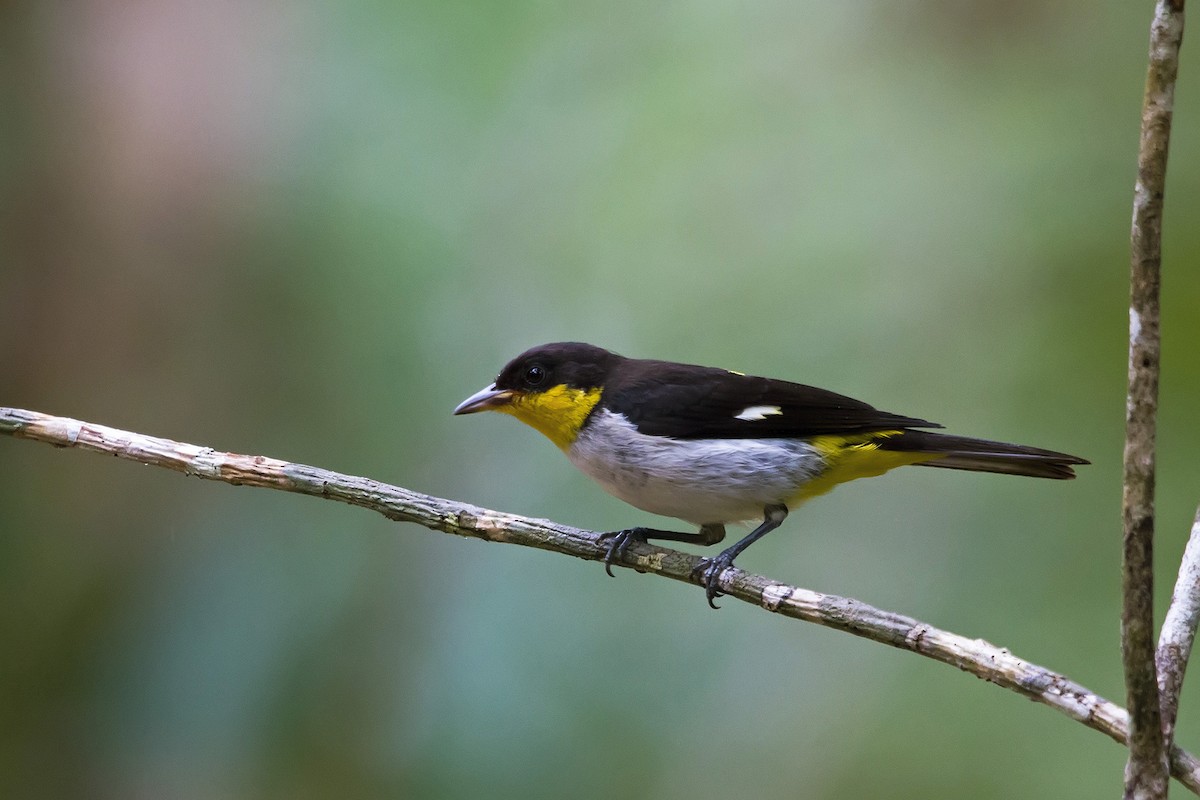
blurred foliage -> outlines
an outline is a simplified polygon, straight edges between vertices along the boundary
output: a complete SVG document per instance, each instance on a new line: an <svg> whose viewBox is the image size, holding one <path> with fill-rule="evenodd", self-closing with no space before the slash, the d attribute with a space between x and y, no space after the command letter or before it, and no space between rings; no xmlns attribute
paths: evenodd
<svg viewBox="0 0 1200 800"><path fill-rule="evenodd" d="M744 567L825 591L847 594L1006 646L1121 701L1118 643L1119 486L1125 381L1127 236L1151 3L608 3L15 2L0 11L0 402L219 447L313 463L477 503L603 530L656 521L601 494L535 434L499 417L450 418L449 410L525 346L577 338L636 355L709 363L823 385L963 432L1066 450L1095 461L1073 485L912 470L842 488L807 507L746 557ZM326 502L185 480L177 475L11 440L0 447L0 796L93 798L540 797L1080 797L1115 791L1125 758L1117 745L1052 712L916 657L737 606L710 613L697 591L623 571L611 581L596 564L431 534ZM1200 103L1185 57L1167 194L1158 594L1164 606L1195 502L1200 288ZM1200 748L1199 699L1184 691L1180 742Z"/></svg>

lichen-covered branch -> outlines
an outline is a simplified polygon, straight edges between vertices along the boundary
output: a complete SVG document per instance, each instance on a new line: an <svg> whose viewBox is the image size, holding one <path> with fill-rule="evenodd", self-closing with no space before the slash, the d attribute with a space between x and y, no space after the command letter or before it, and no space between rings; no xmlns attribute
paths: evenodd
<svg viewBox="0 0 1200 800"><path fill-rule="evenodd" d="M1168 746L1172 743L1182 684L1200 618L1200 508L1198 508L1181 563L1171 602L1160 634L1156 656L1165 741Z"/></svg>
<svg viewBox="0 0 1200 800"><path fill-rule="evenodd" d="M1155 657L1153 602L1153 554L1156 420L1159 377L1161 227L1170 129L1183 23L1183 0L1158 0L1152 21L1131 231L1131 284L1129 370L1123 488L1123 599L1121 621L1123 667L1131 719L1130 756L1126 771L1125 792L1126 798L1166 798L1167 770Z"/></svg>
<svg viewBox="0 0 1200 800"><path fill-rule="evenodd" d="M0 434L102 453L211 480L283 490L341 501L377 512L393 520L409 522L453 534L544 549L591 560L602 560L608 550L601 534L434 497L368 479L262 456L242 455L21 409L0 408ZM1129 723L1125 710L1064 676L1025 661L985 641L953 634L903 615L878 609L852 599L811 591L731 568L722 576L721 591L732 597L781 615L836 629L921 655L952 666L1055 709L1121 743L1127 742ZM622 565L692 584L692 572L699 560L696 556L648 544L631 544ZM1200 794L1200 759L1176 747L1171 754L1171 772L1194 793Z"/></svg>

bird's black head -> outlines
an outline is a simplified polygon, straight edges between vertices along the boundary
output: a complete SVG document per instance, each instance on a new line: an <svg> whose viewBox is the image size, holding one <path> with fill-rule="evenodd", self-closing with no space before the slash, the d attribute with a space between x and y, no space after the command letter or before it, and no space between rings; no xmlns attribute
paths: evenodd
<svg viewBox="0 0 1200 800"><path fill-rule="evenodd" d="M601 388L611 367L622 358L611 352L589 344L573 342L563 342L541 345L530 349L510 361L500 372L495 383L497 389L521 392L540 392L559 386L586 391Z"/></svg>
<svg viewBox="0 0 1200 800"><path fill-rule="evenodd" d="M623 361L622 357L598 347L581 343L554 343L532 348L509 362L501 371L495 382L464 400L455 410L455 414L468 414L491 409L510 414L543 433L561 448L567 450L601 396L606 378L615 366Z"/></svg>

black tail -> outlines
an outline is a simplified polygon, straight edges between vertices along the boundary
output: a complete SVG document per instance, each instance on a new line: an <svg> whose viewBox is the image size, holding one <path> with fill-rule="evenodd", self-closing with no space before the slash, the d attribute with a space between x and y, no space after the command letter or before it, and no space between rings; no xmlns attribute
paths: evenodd
<svg viewBox="0 0 1200 800"><path fill-rule="evenodd" d="M1087 465L1089 461L1068 454L1021 445L921 431L907 430L900 434L883 439L879 445L880 449L937 455L942 457L918 464L922 466L997 473L1056 479L1070 479L1076 477L1071 465Z"/></svg>

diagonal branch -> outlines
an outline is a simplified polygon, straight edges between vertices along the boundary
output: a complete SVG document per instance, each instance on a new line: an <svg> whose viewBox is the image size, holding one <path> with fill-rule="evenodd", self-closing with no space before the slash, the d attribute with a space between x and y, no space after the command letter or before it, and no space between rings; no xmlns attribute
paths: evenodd
<svg viewBox="0 0 1200 800"><path fill-rule="evenodd" d="M1178 577L1160 636L1156 655L1165 741L1169 745L1173 740L1182 683L1200 618L1200 507L1196 516L1180 567Z"/></svg>
<svg viewBox="0 0 1200 800"><path fill-rule="evenodd" d="M438 498L364 478L262 456L242 455L25 410L0 407L0 434L97 452L230 484L270 488L336 500L378 512L392 520L410 522L452 534L543 549L591 560L603 560L608 548L597 533ZM732 568L723 573L721 591L732 597L787 617L806 621L913 652L952 666L1048 706L1124 745L1128 739L1129 719L1124 709L1057 673L1025 661L985 641L956 635L900 614L878 609L853 599L811 591ZM624 557L624 566L688 583L699 557L648 544L633 543ZM1179 748L1171 749L1171 773L1193 792L1200 795L1200 759Z"/></svg>
<svg viewBox="0 0 1200 800"><path fill-rule="evenodd" d="M1144 95L1131 232L1131 279L1129 370L1123 488L1123 599L1121 619L1122 660L1131 719L1130 751L1125 780L1125 798L1166 798L1167 768L1154 649L1153 556L1156 420L1159 382L1161 229L1168 149L1180 45L1182 40L1184 0L1158 0L1151 27L1148 67Z"/></svg>

